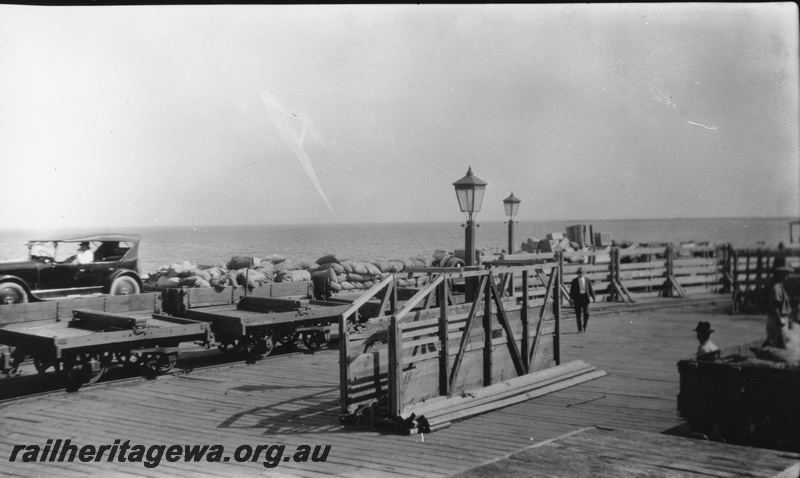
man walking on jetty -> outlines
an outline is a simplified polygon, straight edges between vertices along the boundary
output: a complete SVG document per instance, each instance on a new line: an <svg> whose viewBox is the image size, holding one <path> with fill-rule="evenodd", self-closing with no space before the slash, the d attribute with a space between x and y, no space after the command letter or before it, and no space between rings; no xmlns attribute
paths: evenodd
<svg viewBox="0 0 800 478"><path fill-rule="evenodd" d="M595 302L595 297L591 283L591 281L584 277L582 268L578 268L577 272L578 276L572 280L570 290L570 297L572 300L576 316L577 325L579 333L585 333L589 318L589 307L590 299Z"/></svg>
<svg viewBox="0 0 800 478"><path fill-rule="evenodd" d="M783 329L792 327L791 321L791 317L792 310L789 298L784 286L785 281L792 269L786 265L773 268L773 277L767 288L767 304L768 314L766 326L767 338L763 346L772 346L780 348L784 348Z"/></svg>

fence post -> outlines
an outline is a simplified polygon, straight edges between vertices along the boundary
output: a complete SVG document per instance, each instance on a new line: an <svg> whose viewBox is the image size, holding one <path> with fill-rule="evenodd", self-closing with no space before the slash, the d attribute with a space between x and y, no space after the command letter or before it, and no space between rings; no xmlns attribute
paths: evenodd
<svg viewBox="0 0 800 478"><path fill-rule="evenodd" d="M349 372L348 352L349 338L349 334L347 324L347 318L340 314L339 321L339 351L340 373L340 393L341 413L344 415L348 413L348 394Z"/></svg>
<svg viewBox="0 0 800 478"><path fill-rule="evenodd" d="M663 293L664 297L673 297L673 284L672 279L674 271L674 258L673 256L674 252L673 248L673 244L669 243L666 247L666 270L665 274L666 278L665 283L665 289Z"/></svg>
<svg viewBox="0 0 800 478"><path fill-rule="evenodd" d="M392 315L389 330L389 367L388 374L389 402L389 410L390 416L398 416L402 413L403 390L402 355L402 325L398 322L397 317Z"/></svg>
<svg viewBox="0 0 800 478"><path fill-rule="evenodd" d="M483 291L477 291L477 293L484 292L484 315L483 319L484 333L484 361L483 385L488 386L492 384L492 370L493 366L492 353L493 349L492 338L491 309L492 308L491 291L489 284L494 278L490 276Z"/></svg>
<svg viewBox="0 0 800 478"><path fill-rule="evenodd" d="M554 349L554 359L557 365L561 364L560 342L561 334L561 285L562 278L560 270L556 269L553 273L557 274L556 281L554 281L553 311L555 322ZM542 307L546 307L545 303Z"/></svg>
<svg viewBox="0 0 800 478"><path fill-rule="evenodd" d="M529 272L526 268L522 273L522 301L521 318L523 331L522 344L522 349L521 356L525 357L526 371L530 371L528 369L530 364L527 359L529 358L530 352L530 335L529 312L528 310L529 306ZM542 307L546 307L545 303Z"/></svg>
<svg viewBox="0 0 800 478"><path fill-rule="evenodd" d="M450 396L449 381L449 336L448 325L447 302L446 292L447 282L445 278L437 288L438 295L437 299L440 306L439 331L440 353L439 375L440 379L440 391L439 395Z"/></svg>

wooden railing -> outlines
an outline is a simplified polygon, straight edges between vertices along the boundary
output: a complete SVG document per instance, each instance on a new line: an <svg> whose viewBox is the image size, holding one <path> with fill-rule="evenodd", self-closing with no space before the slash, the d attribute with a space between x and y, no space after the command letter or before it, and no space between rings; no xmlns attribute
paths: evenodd
<svg viewBox="0 0 800 478"><path fill-rule="evenodd" d="M493 267L489 269L439 272L397 311L387 305L387 313L370 320L364 329L356 332L349 330L349 318L359 307L385 290L396 289L391 275L357 300L340 318L340 365L342 414L352 413L360 407L383 401L389 417L400 417L404 409L427 400L456 395L468 390L478 389L560 363L559 345L560 291L559 268L551 266L543 295L532 294L533 284L544 271L533 265L513 267ZM462 281L476 291L474 301L460 304L447 298L452 295L453 283ZM512 276L521 278L521 288L510 288Z"/></svg>

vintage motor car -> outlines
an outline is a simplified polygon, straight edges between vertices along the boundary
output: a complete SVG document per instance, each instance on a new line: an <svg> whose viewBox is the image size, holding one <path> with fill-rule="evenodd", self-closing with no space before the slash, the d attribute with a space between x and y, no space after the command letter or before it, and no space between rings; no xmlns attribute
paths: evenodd
<svg viewBox="0 0 800 478"><path fill-rule="evenodd" d="M0 261L0 304L23 303L76 295L85 295L98 293L115 295L137 294L143 289L138 269L138 248L140 236L131 234L89 234L80 236L58 237L28 241L28 259L15 261ZM78 258L80 244L88 244L90 252Z"/></svg>

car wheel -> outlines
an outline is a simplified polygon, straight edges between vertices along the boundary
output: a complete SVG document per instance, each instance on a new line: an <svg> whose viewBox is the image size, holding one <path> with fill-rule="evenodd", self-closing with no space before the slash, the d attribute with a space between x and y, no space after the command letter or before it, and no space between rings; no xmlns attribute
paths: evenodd
<svg viewBox="0 0 800 478"><path fill-rule="evenodd" d="M110 295L131 295L138 294L140 291L138 284L134 278L126 276L115 278L109 289Z"/></svg>
<svg viewBox="0 0 800 478"><path fill-rule="evenodd" d="M7 282L0 284L0 305L5 304L13 304L28 303L28 298L27 293L23 287L13 282Z"/></svg>

